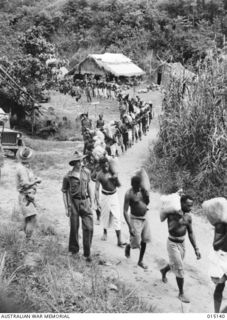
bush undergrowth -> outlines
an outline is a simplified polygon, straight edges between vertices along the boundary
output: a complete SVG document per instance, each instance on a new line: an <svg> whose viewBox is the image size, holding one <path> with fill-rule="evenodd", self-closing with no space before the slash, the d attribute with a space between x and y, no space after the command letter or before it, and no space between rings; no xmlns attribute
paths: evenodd
<svg viewBox="0 0 227 320"><path fill-rule="evenodd" d="M227 143L226 122L225 115L226 111L223 96L219 94L223 88L223 63L221 59L211 59L200 65L200 70L198 76L193 82L188 83L186 78L181 82L171 81L163 102L163 114L160 118L160 130L158 138L153 148L150 152L147 166L153 185L163 192L172 192L181 187L193 194L197 201L201 201L205 199L217 196L223 196L224 192L224 181L225 163L227 159Z"/></svg>
<svg viewBox="0 0 227 320"><path fill-rule="evenodd" d="M146 304L130 290L117 279L113 279L103 275L101 266L98 265L99 257L95 255L92 263L88 265L82 257L72 258L67 255L67 249L61 245L59 240L58 235L50 235L46 236L39 228L28 242L22 233L17 230L15 226L11 225L8 228L4 226L0 227L1 251L5 253L4 267L0 275L0 280L2 292L6 301L4 310L10 312L10 304L17 301L14 305L23 312L85 312L89 313L110 312L116 313L121 312L152 312L152 307ZM118 291L110 290L109 285L111 284L117 285Z"/></svg>

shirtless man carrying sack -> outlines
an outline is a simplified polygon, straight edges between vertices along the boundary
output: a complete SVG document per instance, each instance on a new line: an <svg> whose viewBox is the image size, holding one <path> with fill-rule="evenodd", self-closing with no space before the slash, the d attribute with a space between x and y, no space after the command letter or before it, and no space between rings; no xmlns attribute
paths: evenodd
<svg viewBox="0 0 227 320"><path fill-rule="evenodd" d="M162 275L162 280L165 284L167 281L166 275L168 271L172 270L176 276L176 280L179 291L179 298L182 302L186 303L190 302L188 298L184 295L184 289L183 291L184 283L184 270L183 261L185 254L185 236L188 231L189 239L195 251L197 259L200 259L201 257L198 247L197 247L192 227L192 218L190 214L193 204L193 199L188 195L181 195L181 209L178 213L177 211L169 214L160 218L162 222L167 219L169 235L167 243L167 249L169 257L169 264L160 270Z"/></svg>
<svg viewBox="0 0 227 320"><path fill-rule="evenodd" d="M131 184L132 188L127 191L125 195L124 206L124 216L129 228L130 238L130 244L127 244L125 250L125 255L128 259L130 256L130 251L132 247L132 249L139 248L140 250L138 265L144 269L147 269L147 266L143 263L143 259L145 252L146 248L146 244L151 241L150 231L149 224L147 220L147 213L148 209L147 206L149 203L149 195L148 191L141 187L141 177L137 176L133 176L131 180ZM130 217L128 214L128 210L130 206L131 212Z"/></svg>
<svg viewBox="0 0 227 320"><path fill-rule="evenodd" d="M124 247L125 244L121 242L121 227L120 206L117 191L117 189L120 185L117 175L112 172L110 166L109 162L107 158L102 158L104 159L100 159L100 165L101 169L98 174L96 180L96 184L95 197L98 208L101 208L101 222L103 226L104 230L103 235L101 239L103 240L107 240L107 229L111 227L111 226L115 229L117 237L117 245L120 247ZM100 194L99 190L101 185L102 186L101 201L100 200Z"/></svg>

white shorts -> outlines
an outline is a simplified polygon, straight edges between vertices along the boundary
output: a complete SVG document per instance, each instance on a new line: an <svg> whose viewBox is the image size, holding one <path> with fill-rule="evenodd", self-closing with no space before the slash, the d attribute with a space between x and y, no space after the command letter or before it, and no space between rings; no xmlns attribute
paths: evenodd
<svg viewBox="0 0 227 320"><path fill-rule="evenodd" d="M113 193L115 194L109 195L101 194L101 222L102 224L104 229L107 229L111 227L116 230L120 230L121 228L120 208L119 200L117 192Z"/></svg>

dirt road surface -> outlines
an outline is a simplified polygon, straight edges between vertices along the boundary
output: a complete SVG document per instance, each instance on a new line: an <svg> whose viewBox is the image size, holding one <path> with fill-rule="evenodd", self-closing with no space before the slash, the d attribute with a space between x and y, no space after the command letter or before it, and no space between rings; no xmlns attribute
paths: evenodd
<svg viewBox="0 0 227 320"><path fill-rule="evenodd" d="M137 265L139 250L131 250L131 259L124 258L124 250L116 247L116 237L113 230L109 231L108 242L100 241L102 230L101 226L95 226L94 243L94 250L98 250L112 263L112 267L118 272L120 279L124 281L134 289L144 300L153 305L155 312L170 312L174 313L183 312L213 312L213 285L208 274L208 255L211 248L213 237L213 231L210 225L202 219L198 217L193 217L193 223L197 241L199 247L202 255L202 260L197 260L188 238L186 245L185 272L185 292L192 302L189 304L182 304L177 297L178 293L175 278L173 274L169 272L168 279L168 283L164 284L161 280L161 275L159 269L165 265L168 260L166 245L168 235L166 222L161 223L159 218L160 200L160 194L151 191L150 195L151 199L150 203L149 218L152 237L152 243L148 245L144 258L144 262L149 266L149 270L144 270ZM135 145L124 155L120 159L121 166L119 175L121 179L122 186L119 190L120 203L123 211L123 200L125 192L130 186L130 180L133 172L141 167L148 152L150 142L156 138L158 128L153 126L148 135L140 142ZM127 226L122 217L123 240L129 241L129 236ZM223 307L226 301L223 299Z"/></svg>
<svg viewBox="0 0 227 320"><path fill-rule="evenodd" d="M159 193L151 192L151 198L149 214L149 218L152 235L152 242L148 245L144 260L145 263L149 266L149 270L144 270L137 265L139 250L132 250L130 259L125 258L124 253L124 249L118 248L116 244L116 238L114 230L108 230L108 241L101 241L102 229L101 225L95 225L93 245L92 249L93 253L98 252L110 264L102 267L103 272L109 274L114 273L143 299L154 307L154 312L174 313L183 312L213 312L213 285L208 274L208 255L212 244L213 232L212 228L206 221L199 217L194 216L193 221L194 229L198 245L202 255L202 259L198 261L188 239L187 238L185 265L185 292L191 300L191 304L182 304L177 297L178 293L174 275L169 272L167 284L162 283L159 269L164 266L168 260L166 247L167 235L167 227L166 223L161 223L159 218L160 198ZM67 160L64 164L59 164L57 168L53 169L43 170L42 175L43 182L38 193L38 198L44 214L54 223L58 231L61 235L61 240L67 252L69 228L69 222L64 212L61 190L62 175L68 171ZM156 117L147 136L143 137L142 141L137 143L126 153L120 157L120 171L119 175L122 185L119 192L121 206L123 212L123 199L125 191L130 187L130 179L135 170L141 167L148 153L149 144L155 139L158 131L157 116L161 108L157 104L155 109ZM13 203L16 198L15 183L15 170L16 162L6 158L0 194L1 201L0 206L2 219L6 220L10 218ZM129 239L128 229L122 217L122 226L123 240L128 241ZM69 156L76 147L70 143L67 149L62 150L63 154ZM223 306L227 304L225 292ZM57 150L51 150L53 154ZM53 175L52 179L49 178Z"/></svg>

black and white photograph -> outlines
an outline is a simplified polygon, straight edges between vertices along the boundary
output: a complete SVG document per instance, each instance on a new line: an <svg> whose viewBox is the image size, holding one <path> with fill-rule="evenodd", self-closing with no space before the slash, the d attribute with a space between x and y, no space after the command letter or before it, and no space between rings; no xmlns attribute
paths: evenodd
<svg viewBox="0 0 227 320"><path fill-rule="evenodd" d="M227 0L0 0L0 318L74 319L83 314L93 317L103 314L116 317L135 315L166 317L187 314L207 318L224 318L227 311L227 289L225 285L227 278Z"/></svg>

